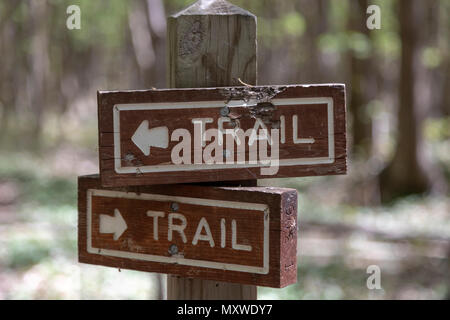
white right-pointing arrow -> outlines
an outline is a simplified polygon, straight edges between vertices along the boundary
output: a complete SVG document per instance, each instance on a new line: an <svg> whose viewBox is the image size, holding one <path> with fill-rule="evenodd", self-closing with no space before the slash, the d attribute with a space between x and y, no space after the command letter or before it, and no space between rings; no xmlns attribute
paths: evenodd
<svg viewBox="0 0 450 320"><path fill-rule="evenodd" d="M151 147L168 148L169 140L169 135L167 127L160 127L149 129L149 120L144 120L140 125L136 131L131 139L136 146L143 152L145 156L149 156Z"/></svg>
<svg viewBox="0 0 450 320"><path fill-rule="evenodd" d="M100 215L100 233L109 234L114 234L113 238L115 241L119 239L122 234L127 230L127 225L121 214L118 209L114 209L114 216L106 215Z"/></svg>

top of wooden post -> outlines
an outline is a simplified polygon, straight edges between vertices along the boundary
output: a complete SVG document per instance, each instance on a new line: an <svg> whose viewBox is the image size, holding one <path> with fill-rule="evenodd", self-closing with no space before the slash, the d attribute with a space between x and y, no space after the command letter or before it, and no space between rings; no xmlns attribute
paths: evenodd
<svg viewBox="0 0 450 320"><path fill-rule="evenodd" d="M224 0L200 0L178 13L168 18L168 83L169 87L184 88L213 87L240 85L238 79L246 83L253 85L257 84L257 17L249 12L234 5Z"/></svg>
<svg viewBox="0 0 450 320"><path fill-rule="evenodd" d="M183 15L239 15L255 17L253 14L237 6L232 4L225 0L199 0L185 9L173 15L172 17L176 18Z"/></svg>

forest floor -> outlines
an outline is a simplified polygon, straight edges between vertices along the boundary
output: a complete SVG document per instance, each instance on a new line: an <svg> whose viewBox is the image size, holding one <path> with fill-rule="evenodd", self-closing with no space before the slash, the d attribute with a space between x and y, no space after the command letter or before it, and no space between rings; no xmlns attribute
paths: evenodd
<svg viewBox="0 0 450 320"><path fill-rule="evenodd" d="M351 179L344 176L278 180L269 181L271 185L297 188L299 192L298 283L283 289L260 288L258 292L259 299L450 299L450 198L431 196L405 198L389 206L366 206L351 204L338 194L347 192L342 187ZM78 264L77 259L77 200L76 175L96 173L98 169L95 150L77 149L69 144L44 155L14 152L1 152L0 157L0 299L155 299L159 297L158 275L139 272ZM379 266L381 273L381 289L370 290L367 286L367 268L372 265Z"/></svg>

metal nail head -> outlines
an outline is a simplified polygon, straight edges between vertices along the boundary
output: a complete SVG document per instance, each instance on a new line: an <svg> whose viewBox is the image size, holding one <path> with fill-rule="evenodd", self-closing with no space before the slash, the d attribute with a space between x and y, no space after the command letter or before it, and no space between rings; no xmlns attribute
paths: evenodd
<svg viewBox="0 0 450 320"><path fill-rule="evenodd" d="M169 254L172 255L176 255L178 252L178 247L174 244L172 244L169 248Z"/></svg>
<svg viewBox="0 0 450 320"><path fill-rule="evenodd" d="M171 210L175 212L179 210L179 207L178 203L171 203Z"/></svg>
<svg viewBox="0 0 450 320"><path fill-rule="evenodd" d="M223 106L220 110L220 115L224 117L228 116L230 112L230 108L226 106L224 108Z"/></svg>

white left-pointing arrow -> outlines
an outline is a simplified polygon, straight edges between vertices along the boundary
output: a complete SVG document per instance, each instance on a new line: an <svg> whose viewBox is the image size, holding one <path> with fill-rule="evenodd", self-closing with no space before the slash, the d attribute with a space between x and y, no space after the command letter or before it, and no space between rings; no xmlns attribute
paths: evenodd
<svg viewBox="0 0 450 320"><path fill-rule="evenodd" d="M109 234L114 234L113 238L114 240L118 240L123 233L127 230L127 225L120 212L117 208L114 211L114 216L106 215L100 215L100 233Z"/></svg>
<svg viewBox="0 0 450 320"><path fill-rule="evenodd" d="M164 149L168 148L169 142L169 131L167 127L160 127L149 129L149 120L144 120L135 132L131 139L136 146L142 151L145 156L149 156L152 147L162 148Z"/></svg>

